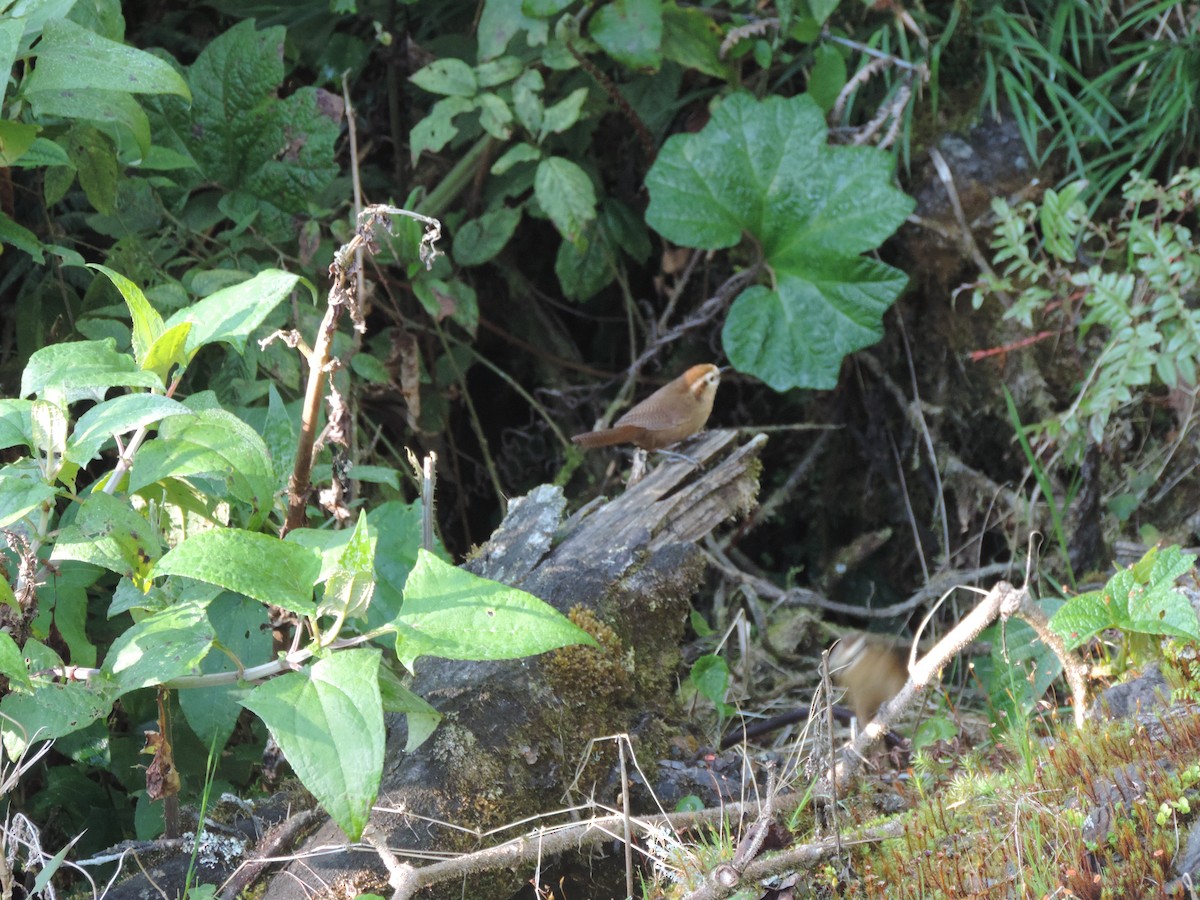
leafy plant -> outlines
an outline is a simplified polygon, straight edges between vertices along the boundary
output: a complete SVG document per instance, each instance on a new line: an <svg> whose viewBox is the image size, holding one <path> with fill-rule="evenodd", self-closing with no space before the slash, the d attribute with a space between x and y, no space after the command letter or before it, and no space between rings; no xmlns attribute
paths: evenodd
<svg viewBox="0 0 1200 900"><path fill-rule="evenodd" d="M133 693L157 688L209 691L200 701L182 703L184 717L202 740L220 751L244 706L262 718L302 780L349 835L360 834L383 772L384 709L409 714L409 747L419 744L436 726L437 712L405 688L385 659L409 667L424 654L463 659L508 659L592 639L552 608L528 594L470 575L420 547L420 510L393 502L359 514L355 528L334 532L295 528L284 541L263 530L284 512L280 497L287 484L260 433L204 392L174 399L183 372L202 348L219 340L241 350L268 311L304 282L296 276L270 270L164 320L134 283L99 266L123 293L132 320L133 352L118 351L113 340L58 343L33 353L22 377L21 398L0 400L0 444L20 457L0 468L0 524L9 535L8 570L16 579L0 583L0 609L9 630L0 632L0 669L10 688L0 704L5 750L15 759L35 741L61 738L104 719ZM296 621L296 643L275 659L254 635L266 634L271 609ZM74 593L42 591L47 580L78 585ZM107 621L87 613L107 599ZM345 743L345 722L355 722L353 742ZM268 413L267 431L280 427Z"/></svg>
<svg viewBox="0 0 1200 900"><path fill-rule="evenodd" d="M1149 177L1163 162L1170 168L1190 162L1200 121L1194 101L1198 86L1200 43L1180 4L1158 0L1140 0L1123 9L1118 21L1113 23L1103 6L1071 0L1043 0L1019 6L991 4L977 22L985 53L985 100L997 114L1002 97L1016 118L1028 150L1040 168L1056 153L1066 152L1072 177L1089 180L1095 204L1117 188L1131 173Z"/></svg>
<svg viewBox="0 0 1200 900"><path fill-rule="evenodd" d="M827 147L823 115L810 97L755 99L740 93L724 100L700 134L675 136L667 141L646 178L651 198L646 222L674 243L709 250L733 247L749 235L770 275L770 286L750 286L736 298L724 325L722 340L730 360L737 369L754 375L779 391L795 387L833 388L844 355L876 341L882 334L881 317L908 281L901 271L862 256L893 232L913 208L913 200L891 185L893 158L871 147Z"/></svg>
<svg viewBox="0 0 1200 900"><path fill-rule="evenodd" d="M330 213L325 193L338 173L334 144L343 128L341 98L308 85L277 97L285 75L283 28L256 29L248 20L210 41L189 68L124 43L124 21L120 15L88 14L86 5L69 4L62 8L12 9L0 23L0 73L16 69L0 128L0 153L16 187L17 202L0 214L0 242L20 250L3 281L23 307L16 333L19 363L51 340L49 334L63 318L93 341L113 336L121 345L129 340L127 328L105 289L95 289L77 268L100 247L105 263L150 287L150 298L166 313L281 262L316 277L321 235L315 217ZM290 368L282 346L263 351L263 365L286 384ZM241 367L259 362L253 354L238 361Z"/></svg>
<svg viewBox="0 0 1200 900"><path fill-rule="evenodd" d="M1177 545L1165 548L1153 548L1136 564L1118 571L1103 588L1070 598L1051 618L1051 627L1063 637L1069 648L1077 648L1105 629L1117 629L1130 638L1134 652L1146 652L1151 643L1136 640L1140 636L1181 638L1200 641L1200 623L1190 600L1177 586L1177 581L1193 570L1196 557L1182 552ZM1127 656L1131 648L1125 644L1121 648L1122 659Z"/></svg>
<svg viewBox="0 0 1200 900"><path fill-rule="evenodd" d="M1085 185L1076 182L1059 192L1049 190L1040 205L1029 200L1014 207L999 199L992 204L998 219L993 246L1000 273L985 273L974 296L975 307L992 298L1006 304L1004 315L1031 329L1053 316L1078 334L1078 344L1088 368L1068 409L1040 423L1036 428L1059 447L1069 462L1077 462L1089 443L1105 441L1110 419L1117 410L1139 400L1155 381L1173 389L1194 386L1200 366L1200 313L1189 300L1200 283L1200 259L1192 233L1184 223L1200 202L1200 170L1184 169L1163 185L1134 175L1123 188L1125 206L1114 225L1090 221L1082 197Z"/></svg>

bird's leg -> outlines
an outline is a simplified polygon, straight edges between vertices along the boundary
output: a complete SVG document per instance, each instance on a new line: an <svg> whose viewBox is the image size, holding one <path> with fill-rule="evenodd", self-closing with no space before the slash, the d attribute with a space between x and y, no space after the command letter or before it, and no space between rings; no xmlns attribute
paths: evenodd
<svg viewBox="0 0 1200 900"><path fill-rule="evenodd" d="M672 461L688 463L694 468L699 468L701 465L700 461L683 453L666 449L661 449L654 451L663 457Z"/></svg>

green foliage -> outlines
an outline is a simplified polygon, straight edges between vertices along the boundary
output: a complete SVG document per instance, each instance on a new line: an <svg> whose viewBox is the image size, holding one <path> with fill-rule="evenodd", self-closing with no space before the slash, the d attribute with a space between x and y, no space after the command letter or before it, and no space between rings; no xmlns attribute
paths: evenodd
<svg viewBox="0 0 1200 900"><path fill-rule="evenodd" d="M1103 588L1070 598L1051 620L1051 625L1064 639L1069 648L1078 647L1103 630L1115 628L1128 635L1167 636L1200 641L1200 622L1188 596L1177 588L1177 581L1193 569L1197 557L1182 552L1177 545L1165 548L1151 548L1138 563L1116 572Z"/></svg>
<svg viewBox="0 0 1200 900"><path fill-rule="evenodd" d="M1061 302L1066 296L1078 296L1079 317L1066 319L1066 326L1077 331L1080 350L1088 366L1074 399L1062 413L1040 423L1036 429L1061 445L1068 461L1078 461L1087 445L1104 441L1112 414L1140 399L1155 381L1173 389L1194 384L1200 367L1200 314L1190 300L1200 282L1200 257L1191 230L1184 224L1200 203L1200 170L1184 169L1163 185L1134 175L1123 188L1125 204L1116 223L1090 222L1081 198L1084 187L1080 182L1058 192L1050 190L1040 205L1028 200L1014 207L999 199L992 205L999 219L993 243L999 274L985 273L973 300L976 306L991 298L1006 304L1005 315L1028 328L1044 327L1049 317L1066 318L1077 306Z"/></svg>
<svg viewBox="0 0 1200 900"><path fill-rule="evenodd" d="M380 651L356 648L336 653L301 671L287 673L257 686L241 703L265 721L298 776L338 824L354 840L363 831L382 776L385 736L382 702L379 685Z"/></svg>
<svg viewBox="0 0 1200 900"><path fill-rule="evenodd" d="M730 685L730 675L728 664L721 656L714 654L705 654L696 660L689 674L689 680L699 694L709 700L715 707L721 721L735 713L736 709L725 701Z"/></svg>
<svg viewBox="0 0 1200 900"><path fill-rule="evenodd" d="M201 348L222 342L242 352L267 313L301 282L275 271L209 296L197 321L163 319L138 286L110 269L102 269L128 302L133 348L120 352L112 339L54 344L32 354L21 381L22 399L0 401L0 434L21 456L0 469L0 515L11 535L6 568L19 576L4 588L5 614L31 620L20 644L0 633L0 670L11 690L0 702L5 750L15 759L34 741L63 738L105 720L117 703L137 703L138 692L165 687L197 692L181 708L195 735L218 752L235 728L238 702L261 717L302 779L348 834L358 837L378 787L383 765L384 708L411 716L410 748L426 738L438 721L436 711L409 692L385 663L382 648L395 649L394 663L410 668L420 656L506 660L592 639L541 600L455 568L419 547L420 515L389 504L359 516L354 529L335 532L297 530L284 541L263 529L284 511L278 498L286 483L258 431L204 392L179 402L170 397ZM266 629L269 607L293 613L311 642L272 661ZM74 665L68 667L49 641L65 641ZM168 354L155 351L172 333L180 336ZM54 590L38 590L52 566ZM85 613L108 605L108 621ZM346 722L354 722L355 741L344 741ZM350 649L372 639L382 647Z"/></svg>
<svg viewBox="0 0 1200 900"><path fill-rule="evenodd" d="M1055 154L1066 152L1073 178L1088 179L1097 203L1118 187L1132 173L1148 176L1165 162L1171 168L1192 151L1200 124L1195 98L1200 87L1200 47L1194 30L1181 20L1179 4L1160 0L1142 0L1123 10L1115 23L1102 5L1068 0L1042 0L1019 6L992 3L977 21L983 42L985 70L984 98L995 113L1003 99L1016 118L1028 149L1040 168Z"/></svg>
<svg viewBox="0 0 1200 900"><path fill-rule="evenodd" d="M155 357L147 371L163 372L205 341L201 330L239 327L212 317L213 307L170 312L239 282L264 297L263 315L275 304L275 291L291 289L251 279L289 255L296 270L311 265L320 231L308 219L329 213L322 198L338 173L334 145L343 128L340 98L306 85L278 97L285 77L284 30L279 26L259 31L247 20L211 41L185 69L166 56L127 46L118 3L35 5L9 11L0 26L0 62L16 76L6 83L6 118L0 118L0 156L13 174L21 199L12 217L0 212L0 240L29 257L16 256L5 285L14 290L23 310L16 340L21 361L51 342L47 333L64 314L84 336L97 340L112 337L120 349L131 339L125 318L78 268L101 247L107 272L120 271L154 287L152 295L169 327L147 347L138 334L135 358ZM285 356L281 347L263 352L267 358ZM64 270L39 269L48 263Z"/></svg>
<svg viewBox="0 0 1200 900"><path fill-rule="evenodd" d="M733 247L749 234L772 274L772 286L751 286L736 299L723 328L723 344L733 365L781 391L794 387L833 388L844 355L878 340L882 334L881 317L908 281L901 271L862 256L891 234L913 209L913 201L891 185L893 159L873 148L826 147L823 116L810 97L759 101L741 93L724 100L702 132L669 138L646 178L651 198L646 221L669 241L706 250Z"/></svg>
<svg viewBox="0 0 1200 900"><path fill-rule="evenodd" d="M1006 622L993 625L981 635L981 640L990 641L992 651L990 656L974 660L973 671L985 689L993 721L1023 750L1035 739L1032 729L1039 703L1062 671L1061 662L1051 649L1038 639L1032 627L1020 620L1011 619ZM1048 613L1058 609L1062 603L1056 598L1044 598L1038 604Z"/></svg>

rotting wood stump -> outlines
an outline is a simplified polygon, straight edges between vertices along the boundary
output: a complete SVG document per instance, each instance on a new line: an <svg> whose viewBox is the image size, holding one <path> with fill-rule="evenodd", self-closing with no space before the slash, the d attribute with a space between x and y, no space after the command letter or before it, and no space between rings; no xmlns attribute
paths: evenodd
<svg viewBox="0 0 1200 900"><path fill-rule="evenodd" d="M425 658L418 660L412 689L445 716L434 734L412 754L403 752L407 731L402 718L391 719L384 779L370 828L399 857L419 864L412 854L469 852L494 842L474 835L593 796L605 803L616 803L620 785L614 774L614 745L598 743L587 756L589 739L628 732L643 767L654 767L682 726L675 702L681 644L691 602L706 567L697 543L724 522L747 514L756 502L762 435L738 447L735 431L711 431L685 447L699 468L681 460L662 462L619 496L562 520L566 504L561 489L545 485L512 502L506 519L466 567L475 573L529 591L557 608L595 636L601 648L569 647L534 658L508 661L467 662ZM388 895L386 871L374 850L366 848L308 857L307 852L347 843L341 831L329 820L297 852L305 856L271 879L265 900L311 900L315 896L351 896L363 890ZM504 870L473 881L467 895L501 897L521 883L521 875ZM454 897L462 896L462 882L446 886ZM574 796L569 789L585 761Z"/></svg>

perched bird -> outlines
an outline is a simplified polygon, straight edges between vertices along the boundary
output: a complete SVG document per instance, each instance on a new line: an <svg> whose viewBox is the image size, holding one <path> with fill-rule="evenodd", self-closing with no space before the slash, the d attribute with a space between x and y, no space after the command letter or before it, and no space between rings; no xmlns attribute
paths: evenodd
<svg viewBox="0 0 1200 900"><path fill-rule="evenodd" d="M700 364L693 367L628 410L611 428L588 432L574 436L572 441L584 449L625 443L629 443L646 450L658 450L676 443L703 429L711 413L715 395L720 379L720 368L711 364Z"/></svg>
<svg viewBox="0 0 1200 900"><path fill-rule="evenodd" d="M908 679L907 667L896 649L888 643L861 634L855 637L843 639L833 649L830 655L830 665L834 678L846 691L846 697L861 725L872 720L882 705L901 691Z"/></svg>

